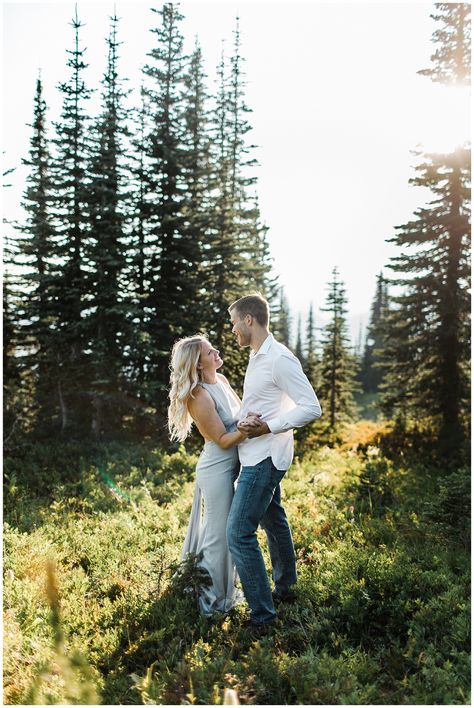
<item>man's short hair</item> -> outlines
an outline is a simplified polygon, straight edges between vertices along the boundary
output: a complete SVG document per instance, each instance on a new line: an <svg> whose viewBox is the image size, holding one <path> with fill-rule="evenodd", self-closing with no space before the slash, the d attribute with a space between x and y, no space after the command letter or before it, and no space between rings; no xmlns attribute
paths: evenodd
<svg viewBox="0 0 474 708"><path fill-rule="evenodd" d="M230 314L234 309L238 311L239 315L242 317L248 314L252 315L261 326L267 327L269 322L269 306L267 301L259 292L244 296L232 303L228 309Z"/></svg>

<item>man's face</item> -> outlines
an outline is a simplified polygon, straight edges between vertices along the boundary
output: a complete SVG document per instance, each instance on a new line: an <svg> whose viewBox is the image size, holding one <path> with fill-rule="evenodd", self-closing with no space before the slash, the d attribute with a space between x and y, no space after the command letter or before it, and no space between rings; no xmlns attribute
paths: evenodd
<svg viewBox="0 0 474 708"><path fill-rule="evenodd" d="M251 331L248 323L249 315L242 316L236 308L231 311L230 316L232 327L232 332L236 338L239 346L244 347L250 346L251 336Z"/></svg>

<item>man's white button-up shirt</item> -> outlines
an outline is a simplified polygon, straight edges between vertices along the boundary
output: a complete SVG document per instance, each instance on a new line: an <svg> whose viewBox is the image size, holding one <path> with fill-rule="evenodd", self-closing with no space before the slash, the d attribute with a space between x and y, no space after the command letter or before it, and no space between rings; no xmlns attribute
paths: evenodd
<svg viewBox="0 0 474 708"><path fill-rule="evenodd" d="M267 424L271 432L256 438L244 440L238 447L240 463L245 466L253 466L270 456L277 470L287 470L293 460L293 428L302 426L321 416L321 408L315 392L303 371L300 361L290 351L287 347L277 342L270 333L256 352L251 351L245 378L242 405L242 419L250 412L259 413Z"/></svg>

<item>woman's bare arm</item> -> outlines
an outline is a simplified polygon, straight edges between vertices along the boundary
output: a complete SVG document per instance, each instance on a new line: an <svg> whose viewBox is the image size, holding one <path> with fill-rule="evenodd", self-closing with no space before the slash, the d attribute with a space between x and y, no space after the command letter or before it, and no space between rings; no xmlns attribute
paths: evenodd
<svg viewBox="0 0 474 708"><path fill-rule="evenodd" d="M217 413L214 402L210 394L200 386L197 386L194 391L194 398L190 398L188 402L188 409L200 432L206 440L210 440L214 442L223 449L228 449L237 445L248 437L244 431L227 432L222 421Z"/></svg>

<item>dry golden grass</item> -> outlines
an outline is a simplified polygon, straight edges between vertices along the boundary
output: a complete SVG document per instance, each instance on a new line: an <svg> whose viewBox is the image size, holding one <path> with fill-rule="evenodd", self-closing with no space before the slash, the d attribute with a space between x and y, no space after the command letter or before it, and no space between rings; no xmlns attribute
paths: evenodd
<svg viewBox="0 0 474 708"><path fill-rule="evenodd" d="M366 420L362 420L347 425L343 432L343 439L340 447L342 451L352 451L356 452L359 446L377 446L377 442L380 436L388 434L392 429L392 424L386 421L381 422Z"/></svg>

